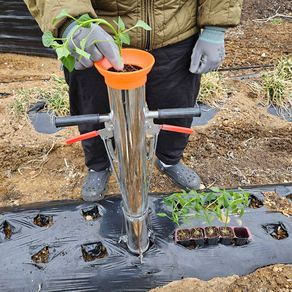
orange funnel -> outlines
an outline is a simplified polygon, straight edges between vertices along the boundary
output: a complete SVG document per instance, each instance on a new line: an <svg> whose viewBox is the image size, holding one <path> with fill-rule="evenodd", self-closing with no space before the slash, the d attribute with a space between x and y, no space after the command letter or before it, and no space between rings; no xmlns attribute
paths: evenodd
<svg viewBox="0 0 292 292"><path fill-rule="evenodd" d="M122 49L122 56L125 64L130 64L139 67L143 69L137 71L131 72L116 72L108 71L112 66L106 58L105 58L99 62L94 63L95 67L96 67L100 74L104 76L106 85L112 88L125 90L137 88L145 84L147 79L147 75L151 70L155 60L153 56L148 52L136 49Z"/></svg>

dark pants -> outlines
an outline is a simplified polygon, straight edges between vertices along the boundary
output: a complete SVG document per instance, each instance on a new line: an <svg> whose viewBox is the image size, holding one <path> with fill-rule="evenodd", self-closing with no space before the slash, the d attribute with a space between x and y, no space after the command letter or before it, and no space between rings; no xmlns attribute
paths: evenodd
<svg viewBox="0 0 292 292"><path fill-rule="evenodd" d="M146 99L149 110L154 110L168 108L175 108L194 107L200 86L200 75L190 73L189 69L192 50L194 46L198 36L196 35L187 40L171 45L151 51L155 59L155 64L147 77L146 90ZM83 70L70 72L64 67L65 78L69 86L70 109L71 115L92 114L106 114L110 112L107 89L104 79L94 67ZM162 162L172 165L179 162L187 145L189 136L188 134L177 133L162 130L159 134L156 155ZM87 167L97 171L103 170L110 165L103 143L100 136L81 141L85 155L85 163ZM185 127L190 127L192 123L192 118L182 118L178 119L171 119L155 120L154 122L160 124L167 124ZM95 124L93 125L82 125L78 127L81 134L103 128L104 124Z"/></svg>

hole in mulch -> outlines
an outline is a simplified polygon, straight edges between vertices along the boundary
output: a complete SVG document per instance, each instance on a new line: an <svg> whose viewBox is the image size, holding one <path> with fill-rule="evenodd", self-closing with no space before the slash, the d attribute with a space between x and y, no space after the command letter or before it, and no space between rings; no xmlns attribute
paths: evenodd
<svg viewBox="0 0 292 292"><path fill-rule="evenodd" d="M81 246L81 249L84 261L89 262L87 261L92 261L98 258L103 258L107 256L107 251L105 247L103 246L101 242L96 242L98 243L86 244Z"/></svg>
<svg viewBox="0 0 292 292"><path fill-rule="evenodd" d="M50 227L52 225L53 221L53 216L47 216L40 214L38 214L34 219L34 224L40 227Z"/></svg>
<svg viewBox="0 0 292 292"><path fill-rule="evenodd" d="M98 206L96 205L93 207L91 207L87 209L83 209L82 212L83 217L88 221L93 221L93 220L98 218L99 216L100 218L99 209L98 211Z"/></svg>
<svg viewBox="0 0 292 292"><path fill-rule="evenodd" d="M249 203L248 207L254 209L260 208L264 205L262 201L261 201L253 195L250 195Z"/></svg>
<svg viewBox="0 0 292 292"><path fill-rule="evenodd" d="M4 241L4 240L11 239L12 236L13 238L13 234L15 234L21 231L21 227L16 227L11 224L11 223L6 220L0 222L0 243Z"/></svg>
<svg viewBox="0 0 292 292"><path fill-rule="evenodd" d="M49 254L49 250L48 246L45 246L45 247L31 257L32 260L37 263L48 263Z"/></svg>
<svg viewBox="0 0 292 292"><path fill-rule="evenodd" d="M289 236L285 226L282 222L277 223L262 225L262 228L275 239L278 240L284 239L288 237Z"/></svg>
<svg viewBox="0 0 292 292"><path fill-rule="evenodd" d="M288 195L287 194L286 198L292 201L292 194Z"/></svg>
<svg viewBox="0 0 292 292"><path fill-rule="evenodd" d="M5 236L6 239L10 239L11 238L12 232L8 222L6 220L3 225L3 229Z"/></svg>

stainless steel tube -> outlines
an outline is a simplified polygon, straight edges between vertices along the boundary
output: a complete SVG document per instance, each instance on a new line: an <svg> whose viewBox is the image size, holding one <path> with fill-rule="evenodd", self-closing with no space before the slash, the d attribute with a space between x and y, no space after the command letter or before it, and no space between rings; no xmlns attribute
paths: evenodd
<svg viewBox="0 0 292 292"><path fill-rule="evenodd" d="M123 202L124 217L125 219L128 238L128 246L131 251L138 254L144 251L148 248L149 243L148 239L147 220L148 214L147 173L146 130L144 113L145 103L145 85L138 88L126 90L115 89L108 87L110 106L113 114L112 119L114 131L114 137L118 162L118 177L120 185Z"/></svg>

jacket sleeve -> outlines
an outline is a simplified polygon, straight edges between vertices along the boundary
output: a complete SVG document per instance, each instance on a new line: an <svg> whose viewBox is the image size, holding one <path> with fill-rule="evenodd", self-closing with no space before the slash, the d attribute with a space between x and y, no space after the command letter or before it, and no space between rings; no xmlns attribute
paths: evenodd
<svg viewBox="0 0 292 292"><path fill-rule="evenodd" d="M30 12L37 22L40 28L43 32L47 31L51 31L56 38L63 33L58 30L65 30L65 29L71 21L65 17L58 18L56 22L52 24L53 20L59 15L62 9L66 9L68 13L74 17L77 17L87 13L93 18L98 17L95 13L90 0L24 0Z"/></svg>
<svg viewBox="0 0 292 292"><path fill-rule="evenodd" d="M227 27L233 27L237 26L240 22L241 13L243 0L198 0L198 10L197 25L201 28L205 26L217 26L229 28Z"/></svg>

